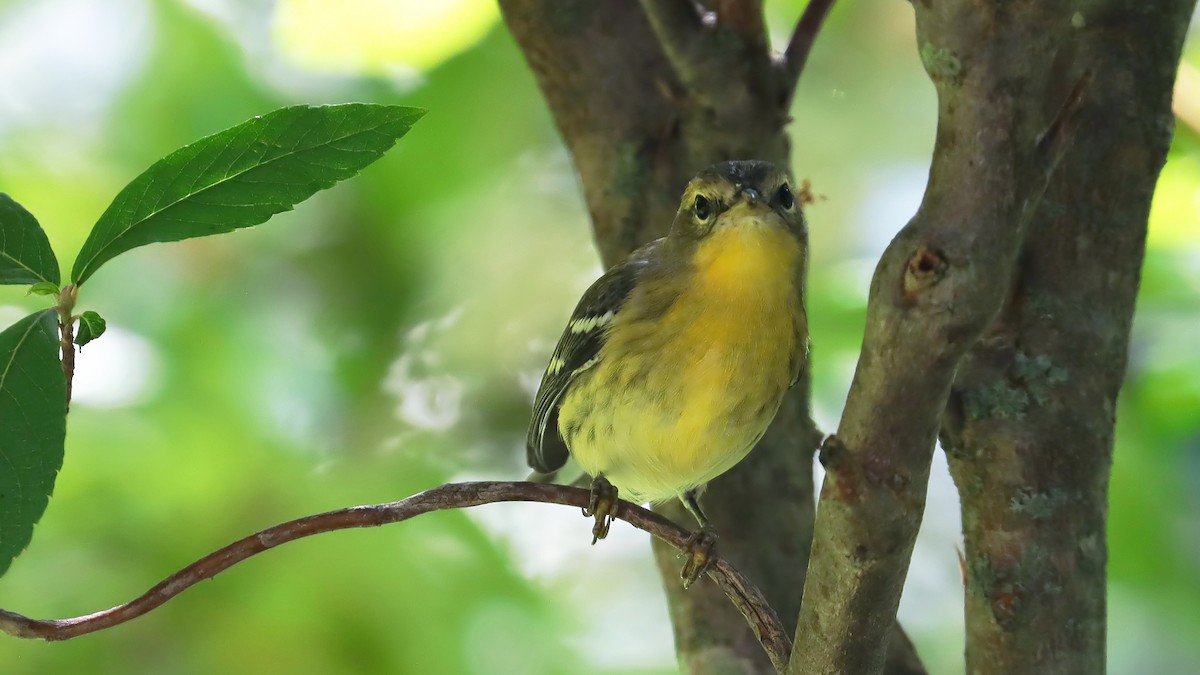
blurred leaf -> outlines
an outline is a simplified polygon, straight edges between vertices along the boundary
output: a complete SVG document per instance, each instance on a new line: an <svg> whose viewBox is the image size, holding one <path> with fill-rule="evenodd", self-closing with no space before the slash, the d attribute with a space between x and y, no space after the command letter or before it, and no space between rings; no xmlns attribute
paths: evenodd
<svg viewBox="0 0 1200 675"><path fill-rule="evenodd" d="M60 292L59 286L55 283L47 281L44 281L33 284L28 290L27 295L37 295L41 296L48 295L54 295Z"/></svg>
<svg viewBox="0 0 1200 675"><path fill-rule="evenodd" d="M274 4L272 20L275 38L283 53L305 67L332 72L390 74L402 65L424 72L477 43L499 21L499 7L493 0L443 0L433 3L422 0L345 0L335 3L316 3L303 0L281 0Z"/></svg>
<svg viewBox="0 0 1200 675"><path fill-rule="evenodd" d="M13 560L30 542L33 526L44 512L63 458L65 435L66 399L65 382L58 357L58 323L55 309L48 309L24 318L0 333L0 460L3 464L0 470L0 574L6 571Z"/></svg>
<svg viewBox="0 0 1200 675"><path fill-rule="evenodd" d="M56 259L44 232L32 214L6 194L0 192L0 284L31 284L42 282L57 284L60 280L60 274Z"/></svg>
<svg viewBox="0 0 1200 675"><path fill-rule="evenodd" d="M1147 246L1156 248L1181 249L1194 247L1200 240L1195 224L1200 217L1200 162L1184 153L1175 153L1160 174L1153 198L1148 224Z"/></svg>
<svg viewBox="0 0 1200 675"><path fill-rule="evenodd" d="M105 262L123 252L148 243L173 241L226 232L259 224L343 179L349 178L379 158L425 113L417 108L365 104L348 104L331 106L295 106L274 111L190 144L160 160L123 189L99 220L78 255L72 277L80 285Z"/></svg>
<svg viewBox="0 0 1200 675"><path fill-rule="evenodd" d="M79 318L80 325L75 340L77 346L81 347L102 335L106 329L106 322L96 311L84 311Z"/></svg>

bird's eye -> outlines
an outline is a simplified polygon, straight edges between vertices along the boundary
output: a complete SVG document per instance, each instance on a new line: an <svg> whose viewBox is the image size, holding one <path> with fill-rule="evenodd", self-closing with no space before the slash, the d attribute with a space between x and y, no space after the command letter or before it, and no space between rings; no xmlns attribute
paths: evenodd
<svg viewBox="0 0 1200 675"><path fill-rule="evenodd" d="M777 193L777 202L786 210L792 209L794 205L794 197L787 183L784 183L779 189Z"/></svg>
<svg viewBox="0 0 1200 675"><path fill-rule="evenodd" d="M706 221L712 216L712 209L710 201L705 197L701 195L697 195L694 202L693 209L696 219L702 222Z"/></svg>

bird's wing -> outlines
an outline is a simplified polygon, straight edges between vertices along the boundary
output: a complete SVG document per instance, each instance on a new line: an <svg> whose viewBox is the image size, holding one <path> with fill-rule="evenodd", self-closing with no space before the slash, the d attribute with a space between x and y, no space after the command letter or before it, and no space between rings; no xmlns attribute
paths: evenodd
<svg viewBox="0 0 1200 675"><path fill-rule="evenodd" d="M537 392L527 438L527 460L530 467L542 474L558 470L567 461L568 449L557 429L558 411L564 394L577 376L597 364L612 321L625 302L642 272L649 266L651 254L662 240L658 240L635 251L628 259L612 268L602 276L585 292L573 313L554 351Z"/></svg>

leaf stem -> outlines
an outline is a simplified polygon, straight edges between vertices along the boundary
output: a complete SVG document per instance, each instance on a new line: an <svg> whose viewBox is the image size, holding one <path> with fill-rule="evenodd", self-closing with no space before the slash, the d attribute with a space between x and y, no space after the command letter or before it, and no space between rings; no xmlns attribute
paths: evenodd
<svg viewBox="0 0 1200 675"><path fill-rule="evenodd" d="M69 408L72 395L72 388L75 365L74 323L77 317L72 314L77 300L78 288L77 284L67 284L56 296L58 301L55 308L59 317L61 356L62 367L66 386L66 401Z"/></svg>

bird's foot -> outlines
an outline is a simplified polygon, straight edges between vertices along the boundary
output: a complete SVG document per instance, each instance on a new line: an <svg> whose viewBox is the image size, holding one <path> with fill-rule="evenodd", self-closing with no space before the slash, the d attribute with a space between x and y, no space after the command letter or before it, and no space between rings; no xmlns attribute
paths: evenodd
<svg viewBox="0 0 1200 675"><path fill-rule="evenodd" d="M592 482L589 504L583 511L583 516L596 518L592 529L593 537L592 544L606 537L618 507L618 489L614 486L602 475L597 475Z"/></svg>
<svg viewBox="0 0 1200 675"><path fill-rule="evenodd" d="M705 525L691 535L686 544L685 553L688 557L681 571L684 589L688 589L697 579L701 577L716 558L717 536L715 530L709 525Z"/></svg>

